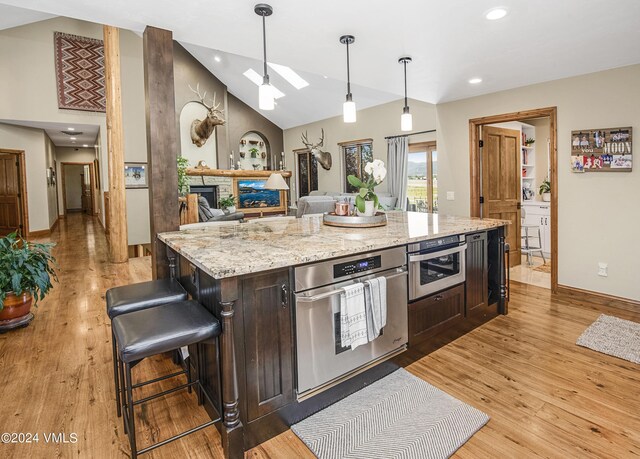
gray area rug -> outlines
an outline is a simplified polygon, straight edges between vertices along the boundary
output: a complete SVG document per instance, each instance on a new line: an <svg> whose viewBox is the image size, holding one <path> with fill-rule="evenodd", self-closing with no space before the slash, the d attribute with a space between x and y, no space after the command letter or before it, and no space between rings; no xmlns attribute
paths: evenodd
<svg viewBox="0 0 640 459"><path fill-rule="evenodd" d="M400 369L393 373L291 427L294 433L321 459L340 458L448 458L490 419L488 415L454 398L404 370Z"/></svg>
<svg viewBox="0 0 640 459"><path fill-rule="evenodd" d="M588 327L578 339L576 344L602 353L620 358L635 363L640 363L640 323L638 323L603 314L592 324Z"/></svg>

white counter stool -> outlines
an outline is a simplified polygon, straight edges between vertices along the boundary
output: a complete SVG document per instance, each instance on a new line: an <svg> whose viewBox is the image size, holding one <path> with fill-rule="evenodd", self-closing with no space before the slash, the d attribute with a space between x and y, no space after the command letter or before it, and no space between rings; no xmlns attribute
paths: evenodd
<svg viewBox="0 0 640 459"><path fill-rule="evenodd" d="M521 208L521 237L522 241L521 248L521 253L527 255L527 265L533 266L532 253L539 252L545 264L546 262L542 248L542 244L540 226L535 224L525 224L526 211L524 207ZM538 240L537 246L532 246L530 243L530 239ZM533 233L537 230L537 235L529 233Z"/></svg>
<svg viewBox="0 0 640 459"><path fill-rule="evenodd" d="M182 301L187 299L187 293L181 285L176 279L169 278L133 284L112 288L107 291L105 296L107 313L109 318L112 322L114 318L120 315L154 307L163 304L176 301ZM116 404L118 417L121 417L121 392L120 387L122 387L118 378L118 359L112 325L112 354L115 386L116 390Z"/></svg>
<svg viewBox="0 0 640 459"><path fill-rule="evenodd" d="M190 380L186 383L138 400L133 400L133 389L185 373L187 370L171 375L136 384L132 383L131 368L148 357L179 349L186 346L207 342L216 342L221 332L221 325L218 319L196 301L188 300L169 303L150 308L120 315L112 319L113 331L117 347L119 372L124 384L125 399L122 405L122 410L125 423L125 432L128 436L131 449L131 458L135 459L139 455L212 425L222 419L220 418L206 422L184 432L138 450L136 442L135 419L134 411L136 406L162 396L167 395L182 389L190 389L194 384L199 387L198 394L203 394L209 403L215 406L203 387L200 373L202 366L201 361L196 365L197 377L195 381ZM202 353L198 353L198 360L202 359ZM201 400L199 395L199 405Z"/></svg>

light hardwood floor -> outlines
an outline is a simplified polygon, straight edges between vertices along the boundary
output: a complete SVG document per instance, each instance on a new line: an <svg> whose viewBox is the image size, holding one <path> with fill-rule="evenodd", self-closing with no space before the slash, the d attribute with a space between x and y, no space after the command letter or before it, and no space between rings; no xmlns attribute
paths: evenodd
<svg viewBox="0 0 640 459"><path fill-rule="evenodd" d="M549 290L514 282L509 315L498 318L449 345L407 366L408 370L459 399L486 412L492 419L454 455L459 458L590 457L626 458L640 456L640 366L576 346L575 340L601 312L640 322L639 309L614 303L605 304L580 296L552 296ZM133 259L121 265L108 264L104 234L95 218L72 214L56 228L51 239L58 243L54 251L60 266L60 282L35 312L36 318L29 327L0 336L0 431L40 433L38 444L0 444L0 457L15 458L66 457L99 458L128 457L129 450L120 419L116 417L111 363L110 326L104 308L104 293L109 287L150 279L149 258ZM138 413L139 447L186 429L206 419L206 414L185 391L146 404ZM217 430L210 428L142 456L152 458L206 458L222 456ZM314 457L290 430L246 453L249 458L281 458ZM173 370L169 359L161 357L143 362L133 373L147 378ZM77 444L45 444L43 433L77 433Z"/></svg>

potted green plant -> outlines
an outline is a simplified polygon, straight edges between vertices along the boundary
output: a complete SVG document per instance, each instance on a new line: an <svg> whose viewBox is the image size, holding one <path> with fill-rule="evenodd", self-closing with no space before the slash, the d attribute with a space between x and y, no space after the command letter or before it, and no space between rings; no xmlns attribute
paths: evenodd
<svg viewBox="0 0 640 459"><path fill-rule="evenodd" d="M355 200L355 207L357 208L358 214L366 216L371 216L375 215L376 211L379 207L379 200L374 191L376 185L380 184L385 179L387 171L382 160L375 160L365 165L365 173L367 177L364 181L353 175L349 175L347 179L351 185L358 188L359 190Z"/></svg>
<svg viewBox="0 0 640 459"><path fill-rule="evenodd" d="M539 193L542 197L543 201L547 202L551 201L551 184L549 180L545 179L541 184L539 188Z"/></svg>
<svg viewBox="0 0 640 459"><path fill-rule="evenodd" d="M259 154L259 149L255 147L253 147L248 150L251 156L251 158L257 158L258 152Z"/></svg>
<svg viewBox="0 0 640 459"><path fill-rule="evenodd" d="M181 156L177 158L178 186L178 190L179 196L185 196L189 193L190 189L189 180L186 172L188 167L189 163L188 159Z"/></svg>
<svg viewBox="0 0 640 459"><path fill-rule="evenodd" d="M531 138L526 138L524 144L525 142L525 146L529 147L535 143L535 139Z"/></svg>
<svg viewBox="0 0 640 459"><path fill-rule="evenodd" d="M235 198L231 193L228 197L224 198L224 197L219 199L218 202L220 208L228 213L232 213L236 212L235 202Z"/></svg>
<svg viewBox="0 0 640 459"><path fill-rule="evenodd" d="M44 298L52 287L52 279L58 281L54 268L55 260L51 253L51 249L54 244L46 243L30 243L20 237L15 232L0 238L0 328L13 328L12 326L18 324L26 324L31 320L30 313L31 306Z"/></svg>

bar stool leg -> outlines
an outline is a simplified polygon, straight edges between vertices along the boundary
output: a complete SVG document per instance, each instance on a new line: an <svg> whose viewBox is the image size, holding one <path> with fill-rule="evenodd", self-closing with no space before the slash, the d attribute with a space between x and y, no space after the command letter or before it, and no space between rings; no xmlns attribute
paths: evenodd
<svg viewBox="0 0 640 459"><path fill-rule="evenodd" d="M124 375L123 362L118 358L118 363L119 379L123 386L120 390L122 391L121 396L121 410L126 414L123 418L124 433L128 435L128 429L126 413L127 407L128 406L124 392L125 387L126 388Z"/></svg>
<svg viewBox="0 0 640 459"><path fill-rule="evenodd" d="M137 459L137 454L136 441L135 428L134 409L132 393L131 366L127 362L125 374L126 378L126 393L128 410L127 411L129 439L130 443L131 453L131 459Z"/></svg>
<svg viewBox="0 0 640 459"><path fill-rule="evenodd" d="M117 416L121 418L121 401L120 397L121 393L119 376L118 369L118 358L117 354L115 337L112 330L112 352L113 366L114 380L116 396Z"/></svg>
<svg viewBox="0 0 640 459"><path fill-rule="evenodd" d="M192 383L191 363L191 356L190 356L185 359L187 381L189 384ZM192 388L190 385L188 388L188 393L192 393Z"/></svg>
<svg viewBox="0 0 640 459"><path fill-rule="evenodd" d="M540 229L538 226L538 242L539 240L540 253L542 257L544 265L545 263L546 265L546 260L543 253L542 249L541 236Z"/></svg>

